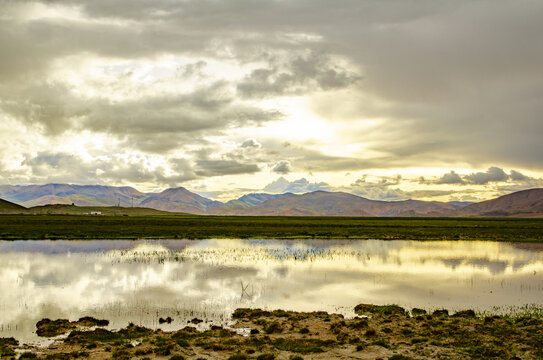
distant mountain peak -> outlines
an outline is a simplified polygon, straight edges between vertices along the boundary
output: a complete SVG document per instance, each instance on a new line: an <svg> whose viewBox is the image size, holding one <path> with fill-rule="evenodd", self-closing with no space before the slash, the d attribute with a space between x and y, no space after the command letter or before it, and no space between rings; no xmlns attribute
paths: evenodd
<svg viewBox="0 0 543 360"><path fill-rule="evenodd" d="M149 194L149 196L140 203L140 205L160 210L178 212L184 212L200 214L214 207L221 205L223 203L209 199L192 192L183 187L177 187L175 188L169 188L157 194Z"/></svg>
<svg viewBox="0 0 543 360"><path fill-rule="evenodd" d="M179 187L169 188L166 189L160 192L161 193L166 193L183 192L191 192L184 187L180 186Z"/></svg>

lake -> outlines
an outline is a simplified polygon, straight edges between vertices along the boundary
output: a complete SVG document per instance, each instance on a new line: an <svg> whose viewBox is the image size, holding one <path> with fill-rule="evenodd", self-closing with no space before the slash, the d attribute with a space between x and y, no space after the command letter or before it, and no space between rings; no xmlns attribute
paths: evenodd
<svg viewBox="0 0 543 360"><path fill-rule="evenodd" d="M110 328L121 328L131 322L148 327L169 330L179 329L196 317L205 321L198 326L203 328L212 324L229 325L232 311L240 307L310 311L322 310L353 316L353 307L359 303L396 304L409 309L416 307L427 309L445 308L453 311L470 308L479 311L506 312L518 310L525 306L543 306L543 244L460 241L395 241L373 240L356 241L314 240L287 241L282 240L202 240L138 241L102 240L98 241L0 241L0 337L13 336L26 343L40 344L35 333L35 323L42 318L67 318L74 320L85 315L110 320ZM170 324L159 324L159 318L169 316L175 320Z"/></svg>

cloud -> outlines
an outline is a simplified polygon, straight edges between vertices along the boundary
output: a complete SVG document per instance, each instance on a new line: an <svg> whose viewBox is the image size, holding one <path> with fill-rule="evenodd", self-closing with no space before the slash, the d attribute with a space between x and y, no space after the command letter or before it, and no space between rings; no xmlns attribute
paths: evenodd
<svg viewBox="0 0 543 360"><path fill-rule="evenodd" d="M543 145L539 139L543 133L543 125L540 121L543 105L535 99L543 95L543 88L539 69L543 58L543 44L537 44L535 50L524 41L543 29L543 24L536 19L543 14L543 5L527 1L518 6L504 3L492 8L488 1L444 3L431 3L423 1L408 10L396 2L370 5L363 16L369 18L367 23L360 21L356 27L359 32L359 46L347 47L352 60L363 67L364 91L340 94L327 94L315 99L314 107L323 118L342 118L349 122L380 118L379 126L372 128L351 129L345 133L350 142L362 138L369 142L372 150L389 153L393 158L402 158L408 165L412 158L442 166L463 161L476 168L488 162L542 169L536 154L543 153ZM339 44L346 42L339 37L343 34L340 29L335 37Z"/></svg>
<svg viewBox="0 0 543 360"><path fill-rule="evenodd" d="M287 63L279 64L272 64L267 68L261 68L254 70L237 85L237 93L244 97L255 98L263 98L273 96L278 96L308 94L308 93L319 90L328 90L347 87L353 84L359 80L360 76L336 65L326 54L311 53L290 59Z"/></svg>
<svg viewBox="0 0 543 360"><path fill-rule="evenodd" d="M543 171L540 155L543 151L543 101L543 43L536 40L543 31L543 3L525 0L513 3L487 0L443 2L426 0L410 3L398 0L333 2L321 0L265 1L237 0L232 1L108 0L0 1L0 121L12 121L29 133L25 140L4 131L0 163L9 165L9 178L24 181L48 179L45 163L30 163L33 156L48 148L52 154L71 152L61 145L66 136L105 135L117 145L106 144L99 156L89 150L84 162L92 158L98 165L80 169L70 181L86 178L101 182L131 178L137 181L166 181L170 175L180 179L213 176L226 173L249 174L258 167L288 161L293 172L333 172L416 167L480 169L489 164L518 171L505 174L485 172L469 174L461 180L471 185L486 185L502 181L531 182L520 171ZM268 146L268 140L257 137L265 146L243 141L239 150L224 149L254 135L275 121L292 119L277 103L294 96L306 113L312 113L335 130L329 136L320 137L288 147ZM147 174L145 166L130 175L129 169L117 172L107 164L123 163L116 155L136 153L162 164L186 156L191 169L179 174L170 174L164 164L163 177ZM10 159L32 153L26 165L17 170ZM216 157L196 151L222 142ZM441 185L459 180L451 174L443 175ZM280 134L269 134L271 144L284 142ZM364 150L333 151L335 141L341 142L341 148ZM58 167L63 170L71 160L58 158ZM104 167L102 175L93 175L95 169Z"/></svg>
<svg viewBox="0 0 543 360"><path fill-rule="evenodd" d="M509 178L514 181L526 181L531 179L531 178L515 170L511 170Z"/></svg>
<svg viewBox="0 0 543 360"><path fill-rule="evenodd" d="M161 93L117 101L105 98L83 99L75 96L72 89L60 84L50 84L34 85L30 88L14 89L6 96L7 101L0 105L1 109L12 116L28 124L42 126L47 134L58 135L70 130L101 132L128 138L127 142L135 148L139 148L138 144L142 144L142 150L164 151L180 146L175 141L164 141L167 134L172 139L181 134L184 142L194 139L196 134L204 131L209 135L215 132L231 128L257 125L267 121L279 120L282 115L277 111L269 111L237 103L229 95L224 83L219 82L184 94Z"/></svg>
<svg viewBox="0 0 543 360"><path fill-rule="evenodd" d="M231 175L240 174L251 174L260 171L259 167L254 164L246 164L238 162L234 160L196 160L196 173L197 175L206 177L215 176Z"/></svg>
<svg viewBox="0 0 543 360"><path fill-rule="evenodd" d="M270 193L293 193L297 194L318 191L329 191L330 187L327 183L323 182L315 183L310 183L307 179L303 178L296 180L291 182L282 177L281 177L264 187L263 191Z"/></svg>
<svg viewBox="0 0 543 360"><path fill-rule="evenodd" d="M285 160L281 160L273 166L272 171L279 174L288 174L291 170L290 162Z"/></svg>
<svg viewBox="0 0 543 360"><path fill-rule="evenodd" d="M260 148L263 146L254 139L251 138L246 140L240 145L243 148Z"/></svg>
<svg viewBox="0 0 543 360"><path fill-rule="evenodd" d="M350 186L338 189L355 194L359 196L373 200L383 200L387 201L404 200L408 199L409 195L404 191L396 187L402 183L402 177L398 175L394 177L382 177L377 181L369 181L366 175L352 183Z"/></svg>
<svg viewBox="0 0 543 360"><path fill-rule="evenodd" d="M438 184L464 184L464 180L455 172L451 170L450 173L445 174L434 183Z"/></svg>
<svg viewBox="0 0 543 360"><path fill-rule="evenodd" d="M359 170L369 168L381 168L391 166L395 163L395 159L385 158L380 158L368 159L351 156L338 156L328 154L318 149L314 149L311 145L300 142L293 143L281 141L280 139L271 139L263 143L265 144L264 150L260 156L269 163L276 163L280 161L289 161L291 166L291 171L306 172L329 172Z"/></svg>
<svg viewBox="0 0 543 360"><path fill-rule="evenodd" d="M464 177L467 182L473 184L482 185L486 184L490 182L501 182L506 181L510 178L501 168L495 167L491 167L485 172L479 172L473 173Z"/></svg>
<svg viewBox="0 0 543 360"><path fill-rule="evenodd" d="M49 152L41 152L35 155L27 154L22 164L24 169L32 175L25 180L21 177L27 175L6 174L18 183L59 183L119 185L126 183L151 183L164 186L177 186L181 183L198 178L190 163L185 159L172 159L170 164L172 168L168 169L164 166L150 166L148 157L142 155L136 156L128 156L122 153L115 156L107 156L87 161L76 155L62 152L55 153Z"/></svg>
<svg viewBox="0 0 543 360"><path fill-rule="evenodd" d="M448 173L445 174L435 181L429 181L421 177L418 183L427 185L436 184L462 184L485 185L491 183L495 183L518 182L526 184L526 185L535 179L525 175L516 170L511 170L509 175L500 167L493 166L482 172L475 172L467 175L461 176L452 170Z"/></svg>

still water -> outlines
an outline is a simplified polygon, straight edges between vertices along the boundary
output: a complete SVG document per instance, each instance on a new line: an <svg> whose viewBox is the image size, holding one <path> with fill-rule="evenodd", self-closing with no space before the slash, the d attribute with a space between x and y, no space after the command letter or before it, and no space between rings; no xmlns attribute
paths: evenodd
<svg viewBox="0 0 543 360"><path fill-rule="evenodd" d="M418 307L427 309L444 308L455 310L470 308L480 311L506 311L529 304L543 305L543 244L479 242L368 241L337 241L329 240L281 241L269 240L137 241L0 241L0 337L13 336L24 342L36 343L35 323L44 317L77 319L87 315L110 320L112 328L120 328L131 322L149 327L170 330L181 328L193 317L203 319L202 327L214 324L229 325L232 311L239 307L252 307L306 311L322 310L352 316L354 306L359 303L398 304L407 308ZM172 324L159 324L158 318L169 316L174 319Z"/></svg>

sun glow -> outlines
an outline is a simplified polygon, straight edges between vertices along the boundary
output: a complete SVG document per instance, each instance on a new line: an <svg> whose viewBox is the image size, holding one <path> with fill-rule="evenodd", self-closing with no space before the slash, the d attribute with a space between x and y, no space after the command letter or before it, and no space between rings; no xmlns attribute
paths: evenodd
<svg viewBox="0 0 543 360"><path fill-rule="evenodd" d="M286 142L291 141L303 141L319 143L331 142L335 140L335 130L332 123L321 118L314 113L307 107L307 103L305 99L297 97L286 97L284 98L276 98L272 100L260 101L257 105L264 109L280 111L285 117L281 120L267 123L260 127L251 127L237 130L238 134L249 137L264 138L277 138Z"/></svg>

